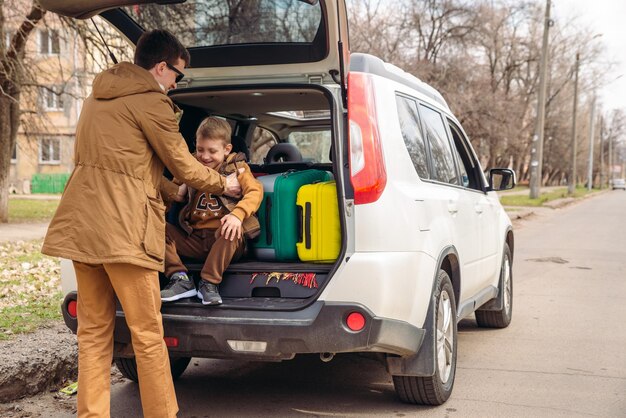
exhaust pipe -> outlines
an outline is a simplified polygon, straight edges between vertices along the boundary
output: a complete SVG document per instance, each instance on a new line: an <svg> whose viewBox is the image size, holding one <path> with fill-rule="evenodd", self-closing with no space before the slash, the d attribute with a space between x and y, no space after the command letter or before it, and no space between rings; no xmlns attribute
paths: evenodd
<svg viewBox="0 0 626 418"><path fill-rule="evenodd" d="M335 354L336 353L331 353L327 352L325 353L320 353L320 360L324 362L329 362L334 358Z"/></svg>

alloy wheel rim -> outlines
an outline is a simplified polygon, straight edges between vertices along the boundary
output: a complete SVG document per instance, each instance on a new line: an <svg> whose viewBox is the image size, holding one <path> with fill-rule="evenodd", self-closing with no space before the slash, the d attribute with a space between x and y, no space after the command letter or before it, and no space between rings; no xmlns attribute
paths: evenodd
<svg viewBox="0 0 626 418"><path fill-rule="evenodd" d="M438 306L437 319L437 362L440 379L445 384L450 377L452 369L454 340L454 335L453 316L450 296L446 290L442 290Z"/></svg>

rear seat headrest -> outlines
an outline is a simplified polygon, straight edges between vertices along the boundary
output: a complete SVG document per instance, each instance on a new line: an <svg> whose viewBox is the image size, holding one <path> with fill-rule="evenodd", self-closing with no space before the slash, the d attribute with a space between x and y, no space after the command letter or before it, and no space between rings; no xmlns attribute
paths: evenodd
<svg viewBox="0 0 626 418"><path fill-rule="evenodd" d="M243 137L235 135L231 136L232 152L238 153L239 152L243 152L246 156L246 161L250 161L250 152L248 147Z"/></svg>
<svg viewBox="0 0 626 418"><path fill-rule="evenodd" d="M277 143L270 149L265 159L265 164L271 164L283 162L300 162L303 160L302 155L298 148L294 144L288 143Z"/></svg>

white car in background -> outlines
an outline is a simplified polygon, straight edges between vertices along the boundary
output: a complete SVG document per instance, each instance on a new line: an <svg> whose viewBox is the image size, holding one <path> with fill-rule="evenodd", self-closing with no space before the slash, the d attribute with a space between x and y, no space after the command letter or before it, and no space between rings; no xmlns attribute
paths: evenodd
<svg viewBox="0 0 626 418"><path fill-rule="evenodd" d="M626 181L623 179L613 179L611 183L611 186L612 190L619 189L626 190Z"/></svg>
<svg viewBox="0 0 626 418"><path fill-rule="evenodd" d="M191 63L181 83L168 95L185 111L179 126L191 149L197 124L207 115L223 116L234 126L234 148L250 154L250 167L259 175L316 168L331 173L336 183L342 248L334 263L275 262L250 258L230 265L220 290L224 303L216 308L205 308L196 297L162 305L162 313L174 378L180 377L192 357L280 361L305 353L318 353L325 362L340 353L374 353L385 362L400 400L411 403L440 405L452 394L458 352L457 322L475 313L479 327L508 327L512 316L512 268L514 241L511 223L495 192L515 186L515 174L509 169L491 169L487 180L465 133L440 93L417 78L373 56L348 53L348 27L344 0L256 0L255 19L234 15L215 26L210 22L228 11L226 0L189 0L183 3L115 0L69 1L39 0L44 8L72 17L85 18L99 14L134 44L145 29L169 29L190 48ZM122 310L118 307L115 335L115 361L124 376L137 380L130 335ZM66 324L76 332L76 291L71 264L64 261L63 280L66 297L62 308ZM297 150L274 162L269 146L287 143ZM314 286L304 287L282 278L302 274L317 278ZM258 280L260 272L275 274ZM201 265L191 263L192 271Z"/></svg>

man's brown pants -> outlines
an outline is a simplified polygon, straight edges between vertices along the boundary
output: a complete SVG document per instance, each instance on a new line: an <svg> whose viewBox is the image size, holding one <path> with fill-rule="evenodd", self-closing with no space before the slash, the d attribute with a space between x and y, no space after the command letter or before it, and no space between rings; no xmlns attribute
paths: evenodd
<svg viewBox="0 0 626 418"><path fill-rule="evenodd" d="M91 265L74 261L77 283L77 305L79 358L78 363L78 417L110 417L110 371L113 353L113 334L116 314L115 295L120 300L130 332L137 364L140 394L144 417L175 417L178 409L170 368L168 350L163 339L164 334L160 310L161 304L158 271L123 263Z"/></svg>
<svg viewBox="0 0 626 418"><path fill-rule="evenodd" d="M168 278L176 272L187 272L188 270L181 260L180 256L201 260L205 260L200 275L202 279L217 285L222 281L223 273L231 262L240 258L243 254L245 248L242 238L229 241L219 234L219 230L209 229L194 229L190 235L172 224L166 223L165 274Z"/></svg>

